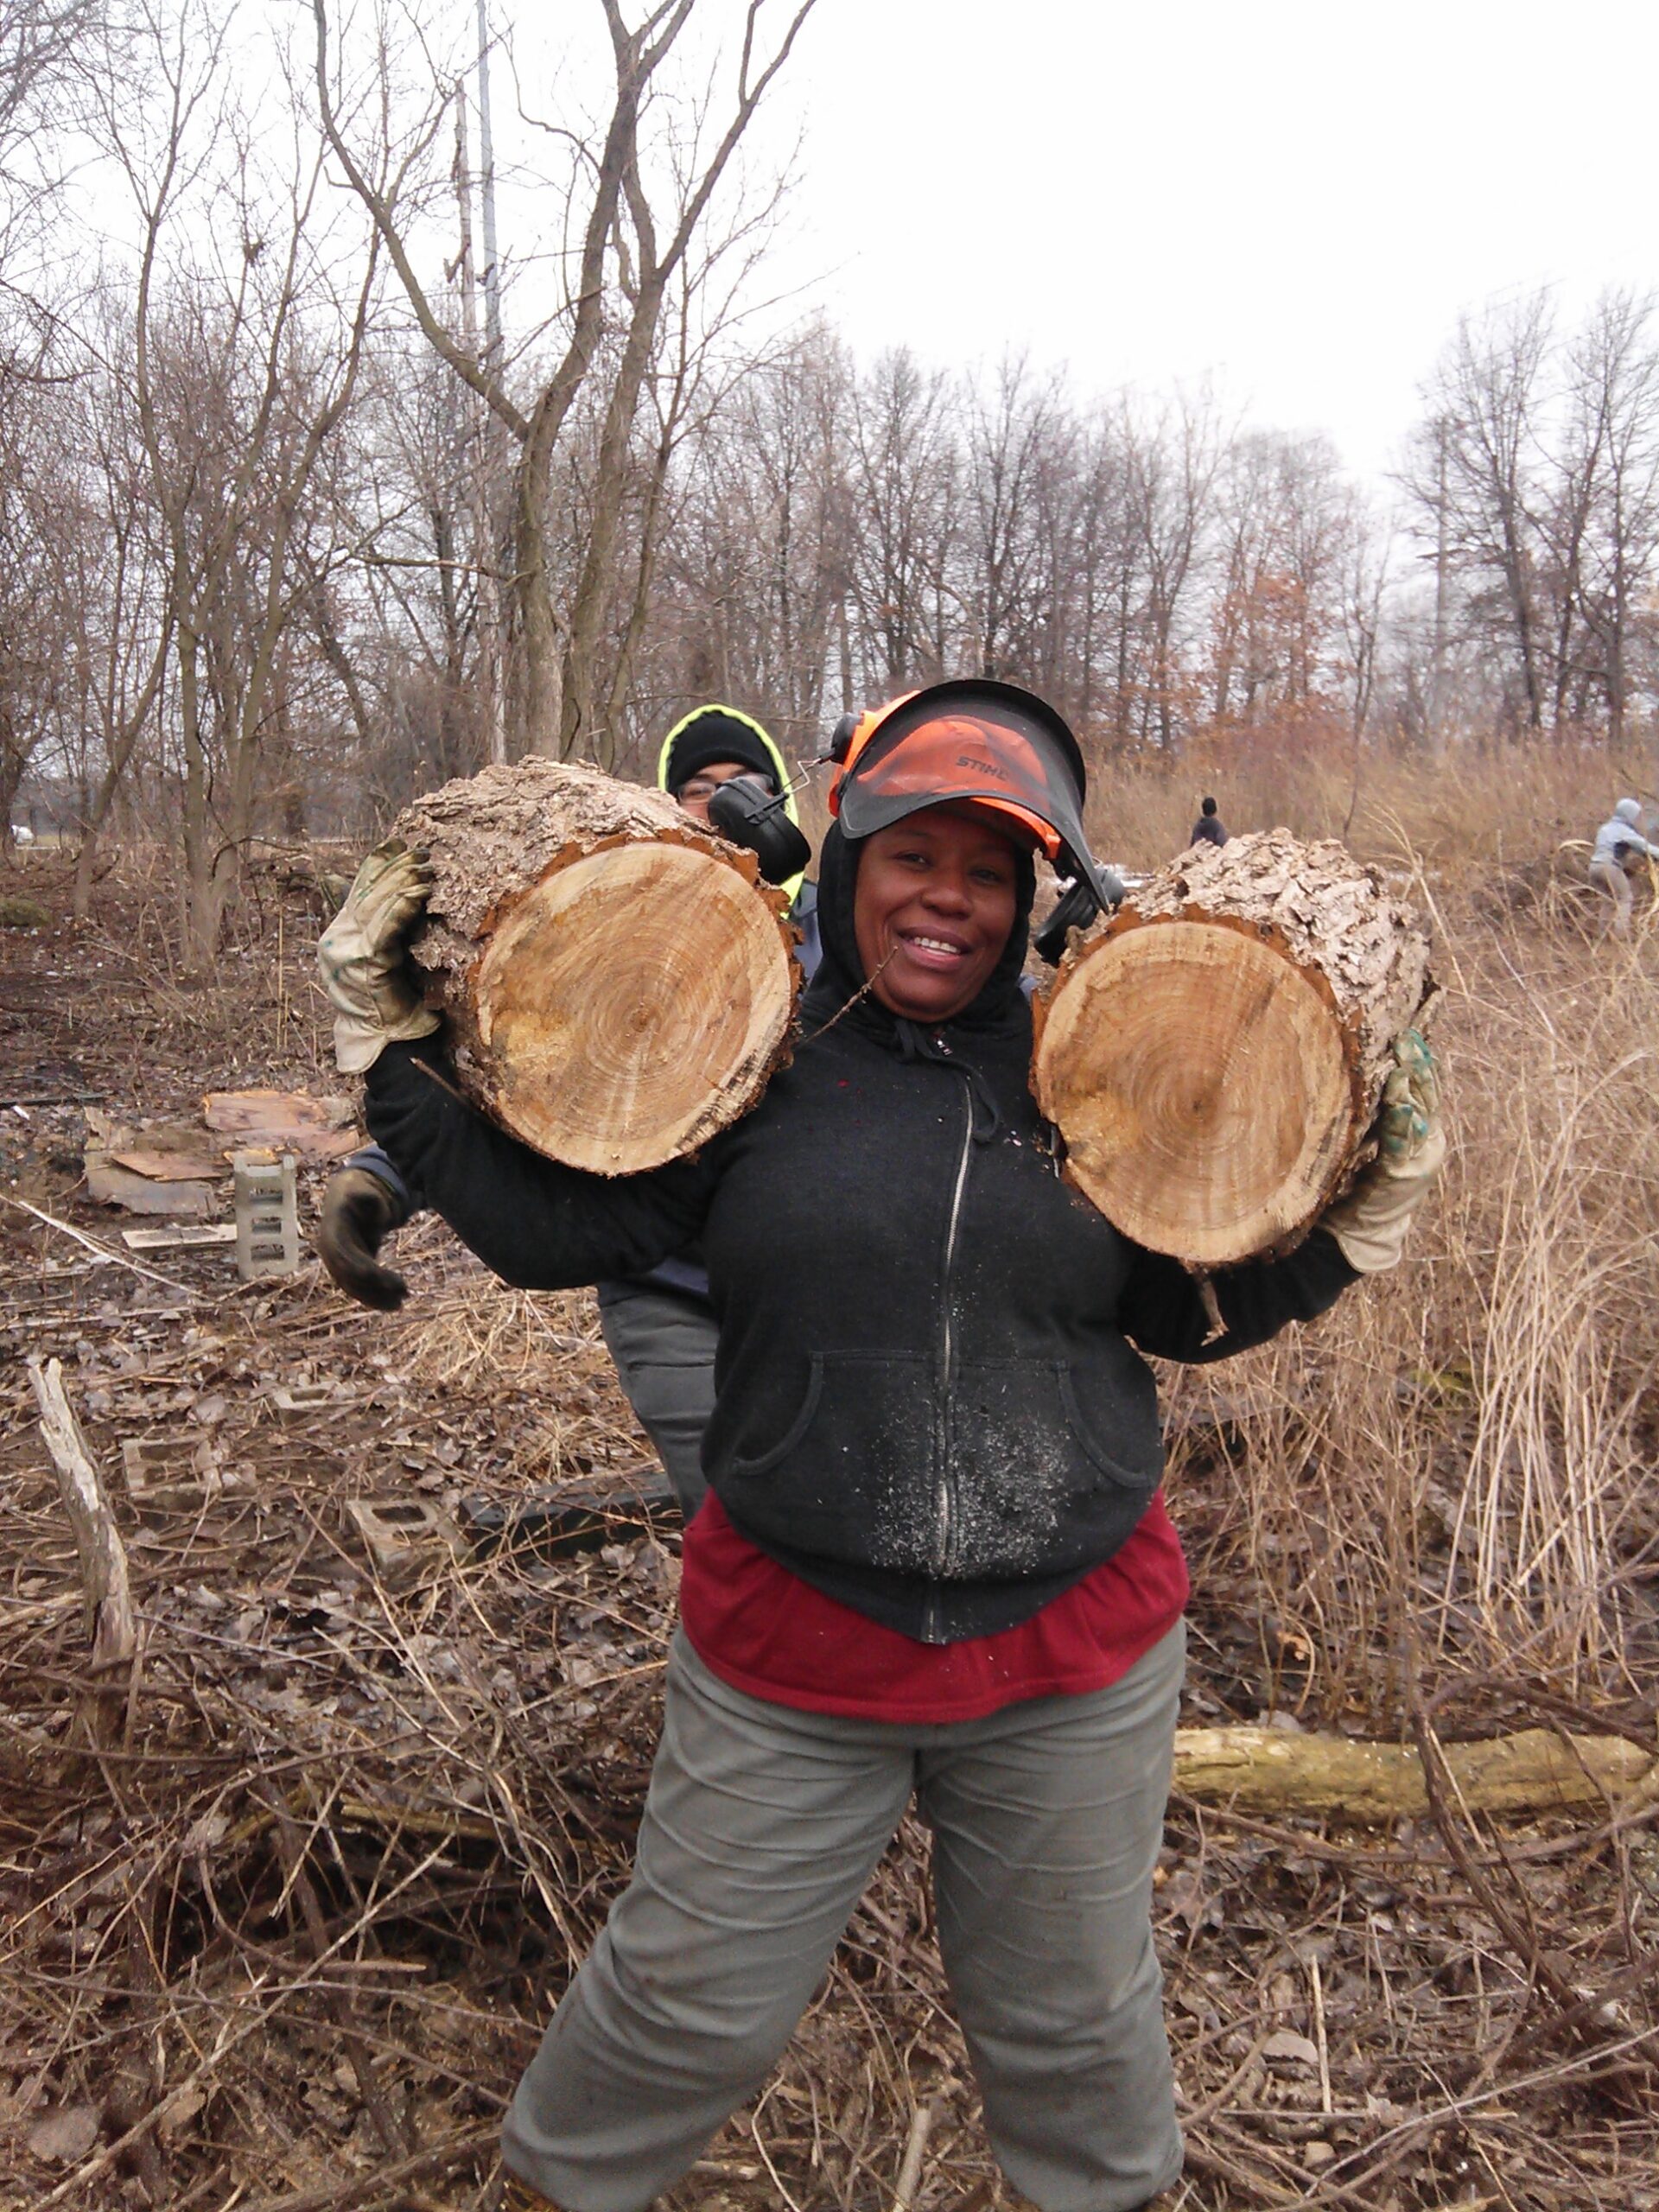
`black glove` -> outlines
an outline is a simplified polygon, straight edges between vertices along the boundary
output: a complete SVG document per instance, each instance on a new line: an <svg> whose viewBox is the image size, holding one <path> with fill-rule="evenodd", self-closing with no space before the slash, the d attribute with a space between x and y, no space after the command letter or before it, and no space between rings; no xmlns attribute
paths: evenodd
<svg viewBox="0 0 1659 2212"><path fill-rule="evenodd" d="M385 1236L407 1219L406 1210L389 1186L369 1170L347 1165L333 1173L325 1188L315 1244L325 1268L335 1284L358 1302L380 1311L396 1311L407 1297L407 1284L401 1274L381 1265L376 1256Z"/></svg>
<svg viewBox="0 0 1659 2212"><path fill-rule="evenodd" d="M720 836L757 854L761 877L771 885L783 884L804 871L810 859L810 846L797 824L787 816L782 799L772 794L760 777L744 775L729 779L711 795L709 804L709 822Z"/></svg>
<svg viewBox="0 0 1659 2212"><path fill-rule="evenodd" d="M1081 868L1040 929L1033 935L1032 944L1038 956L1050 965L1058 965L1065 950L1069 931L1087 927L1102 912L1119 905L1126 893L1123 881L1114 869L1103 866L1092 872Z"/></svg>

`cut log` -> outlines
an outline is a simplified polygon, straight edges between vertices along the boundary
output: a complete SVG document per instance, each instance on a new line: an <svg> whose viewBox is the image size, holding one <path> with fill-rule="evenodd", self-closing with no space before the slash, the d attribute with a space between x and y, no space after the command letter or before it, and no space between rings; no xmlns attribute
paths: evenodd
<svg viewBox="0 0 1659 2212"><path fill-rule="evenodd" d="M1032 1087L1065 1141L1066 1176L1134 1241L1202 1270L1294 1248L1361 1164L1396 1035L1419 1018L1430 992L1428 939L1414 917L1338 842L1303 843L1279 829L1193 849L1148 880L1129 906L1074 937L1039 1007Z"/></svg>
<svg viewBox="0 0 1659 2212"><path fill-rule="evenodd" d="M1189 1796L1259 1815L1287 1814L1379 1822L1427 1814L1429 1806L1419 1752L1411 1746L1244 1726L1179 1730L1176 1736L1173 1787ZM1627 1739L1535 1728L1483 1742L1445 1745L1442 1752L1460 1805L1471 1812L1526 1814L1614 1804L1630 1808L1651 1802L1659 1792L1659 1759Z"/></svg>
<svg viewBox="0 0 1659 2212"><path fill-rule="evenodd" d="M691 1152L749 1109L789 1052L798 979L784 894L759 881L754 857L704 830L664 793L620 783L591 769L532 758L447 785L404 812L397 832L431 856L435 880L426 923L410 948L430 1001L448 1016L458 1078L472 1101L510 1132L553 1160L609 1176L639 1172Z"/></svg>

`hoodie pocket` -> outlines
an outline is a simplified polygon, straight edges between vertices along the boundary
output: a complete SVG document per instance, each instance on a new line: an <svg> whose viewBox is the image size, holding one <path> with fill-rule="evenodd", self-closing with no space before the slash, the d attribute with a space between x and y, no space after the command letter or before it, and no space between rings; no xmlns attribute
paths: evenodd
<svg viewBox="0 0 1659 2212"><path fill-rule="evenodd" d="M739 1481L763 1476L770 1471L797 1446L811 1424L822 1396L823 1359L822 1355L811 1355L809 1376L804 1400L778 1440L745 1457L741 1449L734 1449L728 1464L731 1475Z"/></svg>
<svg viewBox="0 0 1659 2212"><path fill-rule="evenodd" d="M952 1398L949 1462L951 1524L944 1570L951 1579L1010 1579L1061 1571L1106 1556L1134 1527L1159 1477L1108 1450L1083 1414L1068 1362L1034 1358L965 1363Z"/></svg>
<svg viewBox="0 0 1659 2212"><path fill-rule="evenodd" d="M723 1466L710 1471L723 1499L749 1530L788 1548L844 1563L870 1564L911 1573L930 1573L936 1555L937 1436L932 1363L923 1357L855 1352L811 1354L809 1381L800 1405L777 1440L746 1455L741 1439Z"/></svg>

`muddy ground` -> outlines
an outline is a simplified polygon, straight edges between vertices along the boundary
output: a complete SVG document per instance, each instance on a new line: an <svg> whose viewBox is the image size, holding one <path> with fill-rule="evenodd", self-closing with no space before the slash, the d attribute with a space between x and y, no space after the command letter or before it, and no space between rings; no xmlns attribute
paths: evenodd
<svg viewBox="0 0 1659 2212"><path fill-rule="evenodd" d="M134 1255L79 1186L86 1103L127 1116L192 1116L209 1088L336 1089L309 965L315 902L272 880L213 978L193 985L169 964L166 886L128 868L105 881L92 927L69 928L61 868L38 857L23 872L55 923L0 940L0 2205L280 2212L482 2207L493 2202L494 2126L517 2071L622 1879L646 1781L678 1566L673 1521L646 1508L662 1478L618 1391L586 1296L529 1297L498 1287L429 1220L399 1240L416 1297L391 1321L350 1307L308 1260L293 1277L243 1287L224 1252ZM1159 1878L1158 1926L1191 2158L1173 2207L1659 2207L1653 1961L1659 1853L1644 1819L1342 1833L1314 1822L1251 1821L1177 1802ZM924 2134L916 2206L978 2212L1007 2200L989 2159L928 1924L925 1834L908 1824L893 1845L779 2074L677 2194L681 2206L887 2208L907 2145ZM28 1355L59 1358L125 1538L143 1649L130 1695L93 1749L76 1552L36 1425ZM1247 1421L1189 1442L1173 1506L1201 1564L1188 1717L1259 1719L1283 1698L1253 1589L1229 1574L1224 1456L1250 1447ZM465 1527L535 1489L613 1502L597 1542L558 1557L475 1549ZM376 1568L341 1509L353 1498L432 1506L461 1532ZM173 1487L140 1510L122 1484L123 1444L141 1440ZM1611 1720L1651 1735L1651 1712L1627 1707ZM1514 1717L1499 1686L1484 1717Z"/></svg>

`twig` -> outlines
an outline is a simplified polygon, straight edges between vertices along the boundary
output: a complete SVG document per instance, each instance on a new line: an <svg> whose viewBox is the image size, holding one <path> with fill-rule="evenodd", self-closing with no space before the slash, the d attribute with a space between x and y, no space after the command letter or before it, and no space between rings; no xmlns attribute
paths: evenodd
<svg viewBox="0 0 1659 2212"><path fill-rule="evenodd" d="M356 1940L373 1914L360 1911L337 1936L322 1958L311 1961L256 2007L249 2000L264 1994L270 1977L257 1976L241 1993L237 2011L222 2026L213 2047L167 2097L156 2103L118 2138L106 2145L36 2202L35 2212L47 2212L75 2198L85 2203L84 2188L124 2155L151 2128L164 2120L205 2078L210 2078L230 2051L244 2044L267 2026L272 2015L302 1990L321 1984L324 1967ZM282 2212L334 2212L338 2204L365 2202L364 2197L327 2192L315 2200L281 2201ZM434 1851L376 1902L382 1910L414 1886L440 1854ZM387 2170L382 2168L369 2188L370 2196L385 2179ZM458 2152L479 2146L470 2143L452 2146Z"/></svg>
<svg viewBox="0 0 1659 2212"><path fill-rule="evenodd" d="M802 1043L810 1043L821 1038L868 995L899 948L895 944L867 981L817 1030L804 1037Z"/></svg>
<svg viewBox="0 0 1659 2212"><path fill-rule="evenodd" d="M920 2179L927 2141L945 2101L938 2094L917 2108L913 2113L894 2190L892 2212L910 2212Z"/></svg>
<svg viewBox="0 0 1659 2212"><path fill-rule="evenodd" d="M400 2131L374 2073L368 2052L355 2027L353 1997L338 1990L329 1992L327 2001L334 2015L344 2052L356 2078L365 2107L388 2155L412 2152L415 2144L406 2126ZM327 1955L327 1939L323 1915L313 1885L305 1869L305 1850L294 1819L279 1802L272 1807L281 1852L288 1866L288 1879L298 1897L313 1959L321 1960Z"/></svg>
<svg viewBox="0 0 1659 2212"><path fill-rule="evenodd" d="M194 1300L197 1294L189 1287L146 1267L24 1200L0 1192L0 1201L16 1207L67 1236L110 1263L119 1266Z"/></svg>
<svg viewBox="0 0 1659 2212"><path fill-rule="evenodd" d="M1658 2031L1649 2029L1620 2040L1600 2053L1583 2052L1562 2062L1419 2111L1366 2145L1344 2155L1329 2174L1294 2201L1303 2212L1313 2212L1313 2208L1353 2202L1375 2204L1375 2182L1414 2140L1500 2099L1510 2100L1533 2088L1558 2088L1561 2082L1590 2071L1599 2056L1615 2060L1652 2042ZM1344 2170L1363 2167L1349 2180L1338 2179Z"/></svg>
<svg viewBox="0 0 1659 2212"><path fill-rule="evenodd" d="M982 2179L957 2202L953 2212L988 2212L988 2209L994 2202L995 2195L995 2185L988 2180Z"/></svg>
<svg viewBox="0 0 1659 2212"><path fill-rule="evenodd" d="M1325 2018L1321 1972L1317 1956L1308 1961L1321 2093L1321 2111L1327 2115L1332 2112L1332 2101Z"/></svg>
<svg viewBox="0 0 1659 2212"><path fill-rule="evenodd" d="M1484 1868L1478 1866L1465 1843L1462 1830L1447 1807L1445 1783L1456 1791L1456 1778L1446 1764L1438 1735L1422 1713L1414 1711L1409 1719L1419 1751L1431 1816L1461 1873L1535 1986L1541 1989L1558 2015L1570 2012L1577 2003L1577 1994L1543 1951L1530 1930L1522 1924Z"/></svg>
<svg viewBox="0 0 1659 2212"><path fill-rule="evenodd" d="M102 1102L108 1095L105 1091L74 1090L71 1091L16 1094L0 1097L0 1109L8 1109L17 1106L29 1107L71 1103L87 1103Z"/></svg>

